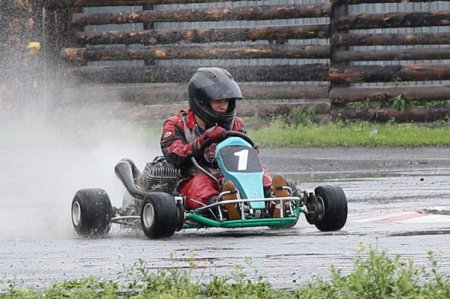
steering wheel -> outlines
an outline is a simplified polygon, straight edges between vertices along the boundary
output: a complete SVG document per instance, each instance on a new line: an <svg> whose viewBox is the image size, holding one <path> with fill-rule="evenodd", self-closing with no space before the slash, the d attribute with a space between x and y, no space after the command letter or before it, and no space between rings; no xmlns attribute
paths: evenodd
<svg viewBox="0 0 450 299"><path fill-rule="evenodd" d="M237 131L225 131L226 135L225 139L229 137L239 137L245 140L246 141L253 147L255 144L247 134ZM204 153L205 149L209 147L213 142L209 139L206 139L204 143L202 145L199 150L199 152Z"/></svg>
<svg viewBox="0 0 450 299"><path fill-rule="evenodd" d="M249 143L253 148L255 144L252 140L251 140L249 136L241 132L235 131L226 131L225 134L226 134L225 139L229 137L239 137L243 139ZM218 179L208 171L198 164L198 163L194 156L191 156L190 158L195 167L208 176L216 183L218 188L220 188L220 183ZM204 160L203 154L206 148L210 146L213 142L209 139L206 139L204 143L202 145L199 150L200 153L202 153L202 157Z"/></svg>

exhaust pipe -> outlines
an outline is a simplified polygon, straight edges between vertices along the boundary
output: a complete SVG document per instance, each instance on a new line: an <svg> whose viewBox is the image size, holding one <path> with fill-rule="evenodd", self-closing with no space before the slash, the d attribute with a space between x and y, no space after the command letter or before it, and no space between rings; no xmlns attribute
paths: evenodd
<svg viewBox="0 0 450 299"><path fill-rule="evenodd" d="M118 178L120 179L131 196L138 199L143 199L148 194L142 190L138 189L135 183L136 179L140 176L140 172L133 161L129 159L121 159L115 167L115 172Z"/></svg>

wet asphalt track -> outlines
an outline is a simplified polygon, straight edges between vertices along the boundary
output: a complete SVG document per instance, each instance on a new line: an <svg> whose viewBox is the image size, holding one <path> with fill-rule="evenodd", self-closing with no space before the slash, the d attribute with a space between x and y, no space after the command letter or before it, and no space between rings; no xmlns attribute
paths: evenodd
<svg viewBox="0 0 450 299"><path fill-rule="evenodd" d="M189 267L192 257L197 267L192 274L199 276L231 274L239 264L251 279L260 275L270 281L274 287L294 288L308 281L315 275L325 278L329 277L331 264L335 265L345 273L350 272L360 243L376 245L380 248L413 260L419 265L429 266L427 251L433 251L441 271L450 275L450 148L388 149L275 149L261 151L262 160L272 172L283 172L299 183L302 189L312 190L319 184L339 184L347 194L349 207L349 219L343 230L332 233L321 233L302 218L294 229L277 231L266 228L226 230L216 229L182 231L169 240L147 240L143 234L113 228L109 236L103 239L83 239L78 237L71 228L69 211L72 195L80 186L97 187L96 181L109 187L103 180L114 181L113 194L122 192L114 180L111 161L94 164L95 169L111 169L111 176L101 179L103 172L92 170L91 178L79 181L76 173L66 173L64 178L46 168L35 179L37 189L24 192L15 192L16 183L24 180L23 170L31 166L25 162L1 170L0 216L0 282L2 291L13 281L20 286L45 286L56 280L76 279L93 275L113 279L130 277L122 274L140 259L144 260L147 268L155 270L164 267ZM94 161L102 150L83 158ZM73 168L79 165L75 160L64 165ZM2 155L0 162L7 165L9 160ZM43 181L55 182L42 189ZM50 192L51 187L65 192Z"/></svg>

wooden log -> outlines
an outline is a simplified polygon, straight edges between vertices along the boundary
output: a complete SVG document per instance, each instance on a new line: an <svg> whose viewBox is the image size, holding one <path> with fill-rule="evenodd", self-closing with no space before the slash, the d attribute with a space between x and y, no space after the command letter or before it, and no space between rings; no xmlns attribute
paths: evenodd
<svg viewBox="0 0 450 299"><path fill-rule="evenodd" d="M316 99L313 103L295 102L288 103L276 102L272 102L268 101L263 103L251 103L250 101L247 103L238 103L238 114L241 116L253 116L257 115L262 117L279 116L285 116L290 114L292 110L298 107L313 107L316 114L330 114L331 109L331 105L327 99Z"/></svg>
<svg viewBox="0 0 450 299"><path fill-rule="evenodd" d="M415 27L442 26L446 26L450 25L450 10L445 11L421 12L397 12L382 14L363 14L348 16L343 16L335 19L335 25L338 30L367 29L392 28L403 27Z"/></svg>
<svg viewBox="0 0 450 299"><path fill-rule="evenodd" d="M399 33L389 34L385 33L373 34L337 34L332 37L332 42L338 45L347 46L352 46L361 45L365 46L376 45L419 45L442 44L450 44L450 32L443 32L441 33Z"/></svg>
<svg viewBox="0 0 450 299"><path fill-rule="evenodd" d="M240 0L44 0L44 6L48 8L67 7L89 7L112 6L132 6L145 5L168 4L177 4L200 3L213 3L228 1L226 2L242 1Z"/></svg>
<svg viewBox="0 0 450 299"><path fill-rule="evenodd" d="M62 7L85 7L108 6L127 6L138 5L153 4L151 5L160 4L176 4L199 3L206 3L215 2L213 3L228 1L226 2L242 1L240 0L44 0L44 5L49 8ZM332 0L332 2L345 2L349 4L376 3L380 3L380 0ZM405 2L405 0L385 0L381 3L398 3ZM436 2L439 0L424 1L426 0L406 0L409 2Z"/></svg>
<svg viewBox="0 0 450 299"><path fill-rule="evenodd" d="M378 50L352 51L342 51L338 50L333 53L333 60L340 61L371 61L394 60L443 60L450 59L450 48L410 48L404 49L384 50L376 51Z"/></svg>
<svg viewBox="0 0 450 299"><path fill-rule="evenodd" d="M343 109L331 109L331 116L342 119L359 119L371 121L385 122L393 120L401 122L426 122L449 118L450 114L450 106L438 106L440 107L428 108L414 107L408 108L403 111L396 110L391 108L379 108L357 109L341 108Z"/></svg>
<svg viewBox="0 0 450 299"><path fill-rule="evenodd" d="M349 4L358 4L371 3L375 4L382 3L395 3L414 2L437 2L441 0L382 0L384 1L376 0L332 0L332 2L339 2L341 1L346 2Z"/></svg>
<svg viewBox="0 0 450 299"><path fill-rule="evenodd" d="M338 2L343 1L341 2L346 2L349 4L358 4L371 3L375 4L382 3L395 3L414 2L437 2L441 0L382 0L384 1L376 0L332 0L332 2Z"/></svg>
<svg viewBox="0 0 450 299"><path fill-rule="evenodd" d="M147 84L144 86L123 86L113 85L81 86L77 85L67 89L67 94L76 96L71 100L76 101L81 98L84 99L91 99L96 102L111 102L115 101L128 102L133 102L145 105L171 104L184 102L188 100L187 84L178 84L170 83L166 84ZM303 85L293 84L269 84L239 83L246 102L254 100L274 100L278 99L287 100L312 99L324 99L328 97L328 84ZM252 101L256 104L258 102Z"/></svg>
<svg viewBox="0 0 450 299"><path fill-rule="evenodd" d="M100 67L88 66L86 67L72 68L68 70L68 75L83 83L144 83L179 82L188 82L195 71L200 66L110 66ZM272 81L276 82L283 81L328 81L328 66L325 64L307 64L303 65L287 65L265 66L250 66L246 65L236 66L222 66L228 69L237 81L244 82Z"/></svg>
<svg viewBox="0 0 450 299"><path fill-rule="evenodd" d="M379 82L414 81L441 80L450 80L450 65L443 64L439 65L432 64L428 65L421 65L415 64L413 65L362 65L335 67L330 68L329 77L332 82L339 84L366 82Z"/></svg>
<svg viewBox="0 0 450 299"><path fill-rule="evenodd" d="M172 30L166 29L122 32L124 31L109 31L97 33L91 33L77 32L76 37L79 43L92 45L101 44L145 44L149 45L160 44L171 44L180 42L191 43L223 42L267 40L272 40L278 43L283 43L290 39L327 38L329 34L328 25L310 25L308 26L284 26L256 28L232 28L210 29L186 29Z"/></svg>
<svg viewBox="0 0 450 299"><path fill-rule="evenodd" d="M212 21L260 20L287 19L295 18L320 17L324 17L329 16L331 6L328 2L324 4L282 5L277 6L265 5L232 8L228 7L203 9L156 10L150 10L128 13L86 13L74 14L72 20L73 24L82 26L91 25L114 24L135 23L172 22L189 22Z"/></svg>
<svg viewBox="0 0 450 299"><path fill-rule="evenodd" d="M308 45L304 46L284 45L229 46L223 45L219 47L190 45L188 46L166 46L144 47L128 47L124 46L118 47L105 46L81 48L66 48L61 51L61 56L70 61L82 62L91 61L122 60L155 60L178 59L203 59L206 57L209 59L240 59L263 58L328 58L330 55L329 46L323 46Z"/></svg>
<svg viewBox="0 0 450 299"><path fill-rule="evenodd" d="M360 101L388 101L400 95L405 101L423 101L446 100L450 100L450 86L421 86L419 87L376 87L372 88L364 87L336 87L330 90L329 96L333 104L341 104Z"/></svg>
<svg viewBox="0 0 450 299"><path fill-rule="evenodd" d="M330 114L330 103L325 99L316 101L313 103L305 103L301 102L287 103L266 102L262 103L238 103L238 116L254 116L256 115L264 117L282 115L288 115L295 107L313 107L317 115L318 114ZM115 111L116 117L124 119L137 121L141 120L145 121L151 119L163 119L173 115L181 110L186 110L189 104L185 103L183 104L174 104L169 107L166 105L132 105L130 104Z"/></svg>
<svg viewBox="0 0 450 299"><path fill-rule="evenodd" d="M241 89L243 94L245 98L261 100L262 99L323 99L328 98L328 93L329 85L327 84L294 85L279 84L267 85L263 85L259 84L257 85L250 83L240 83Z"/></svg>

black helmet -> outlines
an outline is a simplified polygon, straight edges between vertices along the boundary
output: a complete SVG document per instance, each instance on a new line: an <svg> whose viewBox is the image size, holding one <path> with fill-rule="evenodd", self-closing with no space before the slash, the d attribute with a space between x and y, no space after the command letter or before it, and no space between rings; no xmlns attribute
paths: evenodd
<svg viewBox="0 0 450 299"><path fill-rule="evenodd" d="M189 105L193 112L201 118L205 123L207 129L217 124L227 129L231 129L231 125L235 116L236 100L241 100L243 97L240 89L238 85L234 80L230 73L224 69L217 67L209 67L207 68L199 68L192 77L189 83ZM223 113L212 111L210 104L210 100L222 100L225 99L229 99L228 111Z"/></svg>

